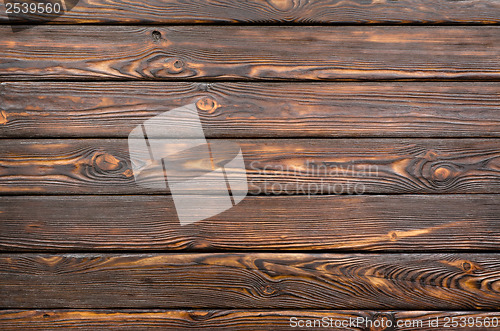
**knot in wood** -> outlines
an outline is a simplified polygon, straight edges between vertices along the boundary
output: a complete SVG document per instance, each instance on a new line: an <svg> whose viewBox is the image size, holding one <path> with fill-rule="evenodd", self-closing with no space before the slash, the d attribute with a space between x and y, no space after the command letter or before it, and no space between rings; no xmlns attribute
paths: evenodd
<svg viewBox="0 0 500 331"><path fill-rule="evenodd" d="M184 71L184 67L185 65L183 61L179 59L175 59L168 61L166 64L167 69L170 74L178 74L183 72Z"/></svg>
<svg viewBox="0 0 500 331"><path fill-rule="evenodd" d="M102 154L97 156L95 160L95 164L101 169L107 171L117 170L120 166L120 162L117 158L112 155L108 154Z"/></svg>
<svg viewBox="0 0 500 331"><path fill-rule="evenodd" d="M391 241L396 241L398 240L398 236L396 231L391 231L390 233L389 231L389 236Z"/></svg>
<svg viewBox="0 0 500 331"><path fill-rule="evenodd" d="M219 106L215 100L209 97L205 97L201 99L196 103L198 109L209 113L213 113Z"/></svg>
<svg viewBox="0 0 500 331"><path fill-rule="evenodd" d="M160 32L156 30L155 29L152 33L152 38L154 42L157 42L161 40L162 36Z"/></svg>
<svg viewBox="0 0 500 331"><path fill-rule="evenodd" d="M449 178L451 174L451 172L449 168L442 166L438 166L440 167L435 168L433 174L433 179L437 181L443 181Z"/></svg>
<svg viewBox="0 0 500 331"><path fill-rule="evenodd" d="M274 289L271 285L267 285L262 288L262 292L267 295L271 295L275 293L276 293L276 289Z"/></svg>
<svg viewBox="0 0 500 331"><path fill-rule="evenodd" d="M459 168L453 164L447 163L441 163L437 164L430 165L430 177L434 185L441 187L449 187L447 186L452 185L461 172Z"/></svg>

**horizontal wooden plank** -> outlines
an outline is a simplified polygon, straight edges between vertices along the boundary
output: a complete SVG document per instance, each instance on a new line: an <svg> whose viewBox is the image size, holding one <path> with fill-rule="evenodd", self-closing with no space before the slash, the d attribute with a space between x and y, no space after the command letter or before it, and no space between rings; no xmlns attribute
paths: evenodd
<svg viewBox="0 0 500 331"><path fill-rule="evenodd" d="M500 5L497 1L479 0L456 4L445 0L403 0L395 2L354 0L348 2L311 0L307 1L277 0L264 1L248 0L244 2L224 0L211 1L153 0L128 1L90 0L71 1L78 5L54 20L58 23L204 23L304 23L308 24L315 23L466 23L500 23ZM0 6L0 22L26 22L43 16L10 13L8 18L3 2Z"/></svg>
<svg viewBox="0 0 500 331"><path fill-rule="evenodd" d="M498 309L500 302L500 254L406 254L390 255L267 253L219 253L215 254L136 254L132 255L82 254L47 255L29 254L0 256L0 308L154 308L271 308L384 309L422 310L431 309Z"/></svg>
<svg viewBox="0 0 500 331"><path fill-rule="evenodd" d="M356 330L360 331L379 326L376 330L389 330L400 331L405 330L434 331L438 328L443 329L452 327L453 323L458 323L461 331L494 330L499 325L500 313L495 312L461 311L399 311L317 310L175 310L57 310L43 309L45 310L0 310L0 326L4 330L87 330L91 329L120 330L157 330L237 330L241 331L250 330L289 330L293 328L305 328L308 324L320 328L345 331Z"/></svg>
<svg viewBox="0 0 500 331"><path fill-rule="evenodd" d="M170 196L29 196L1 197L0 202L0 251L48 250L52 251L93 250L176 250L200 251L235 250L298 250L317 249L384 251L405 251L498 250L500 246L500 195L476 195L467 195L313 196L249 196L233 208L205 220L183 226L179 223L173 201Z"/></svg>
<svg viewBox="0 0 500 331"><path fill-rule="evenodd" d="M196 102L206 137L259 138L274 137L500 137L500 84L493 82L358 83L223 83L149 82L133 83L103 82L99 83L5 82L0 84L0 102L1 106L0 137L127 137L132 130L146 120L169 110Z"/></svg>
<svg viewBox="0 0 500 331"><path fill-rule="evenodd" d="M0 26L0 78L5 80L64 79L169 79L238 80L346 80L445 79L500 79L500 26L494 26L382 26L370 27L348 26L297 26L293 27L273 26L97 26L88 25L83 26L40 25L20 32L13 32L9 26Z"/></svg>
<svg viewBox="0 0 500 331"><path fill-rule="evenodd" d="M265 194L269 195L292 194L437 193L500 193L500 139L492 139L290 139L255 139L249 140L235 139L243 153L250 194ZM169 189L151 188L150 183L166 183L161 160L156 160L142 172L137 182L134 177L126 139L91 139L39 140L8 139L1 141L0 158L0 194L137 194L168 193ZM182 170L201 176L198 163L183 165ZM242 176L238 169L226 169L227 173ZM207 182L213 183L218 178L207 178Z"/></svg>

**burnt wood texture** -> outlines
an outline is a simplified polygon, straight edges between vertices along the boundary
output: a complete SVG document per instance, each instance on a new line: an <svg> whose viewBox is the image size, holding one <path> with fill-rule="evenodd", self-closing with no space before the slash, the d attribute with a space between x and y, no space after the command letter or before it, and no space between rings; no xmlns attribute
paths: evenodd
<svg viewBox="0 0 500 331"><path fill-rule="evenodd" d="M0 330L293 330L291 320L364 320L364 324L315 329L344 330L497 330L498 324L484 325L485 320L500 321L500 6L499 0L367 0L250 0L246 1L204 0L75 0L76 6L43 26L21 14L6 14L6 2L0 3ZM250 194L233 208L201 221L181 227L170 190L147 189L134 179L127 139L133 129L154 116L188 104L195 104L208 140L229 139L239 145L243 154ZM145 180L166 180L160 161L154 162ZM370 323L391 321L392 326L381 327Z"/></svg>
<svg viewBox="0 0 500 331"><path fill-rule="evenodd" d="M22 39L7 26L0 26L1 41L0 46L0 76L9 80L42 80L65 79L87 80L120 79L135 80L148 79L247 80L299 80L322 81L347 80L404 80L427 79L496 80L500 79L500 26L432 26L428 27L386 26L363 27L357 26L159 26L100 26L84 25L77 28L65 25L41 25L22 31Z"/></svg>
<svg viewBox="0 0 500 331"><path fill-rule="evenodd" d="M54 22L71 24L78 23L124 23L147 24L161 23L165 24L180 23L239 23L254 24L277 23L323 24L356 23L475 23L488 24L500 22L500 4L494 0L478 0L463 2L457 2L442 0L363 1L313 0L270 0L262 1L256 0L242 1L220 0L213 1L195 0L150 0L128 1L106 0L80 0L72 10L57 18ZM17 23L30 22L25 15L12 13L8 17L1 3L0 8L0 23L12 22ZM38 15L29 15L34 19Z"/></svg>
<svg viewBox="0 0 500 331"><path fill-rule="evenodd" d="M0 273L4 284L10 290L0 292L0 307L37 308L139 308L162 307L181 308L189 306L195 308L293 308L344 309L354 306L365 309L491 309L496 309L500 304L499 288L500 260L496 254L412 254L386 255L357 254L253 253L205 254L64 254L56 255L32 254L0 256Z"/></svg>
<svg viewBox="0 0 500 331"><path fill-rule="evenodd" d="M196 103L206 137L211 138L277 138L306 137L310 138L341 137L500 137L500 84L496 82L417 82L377 83L232 83L174 82L74 82L70 84L62 82L2 82L0 86L0 138L46 137L107 137L126 138L132 129L146 120L169 110L191 103Z"/></svg>
<svg viewBox="0 0 500 331"><path fill-rule="evenodd" d="M171 196L21 196L3 197L0 203L2 219L0 235L0 248L2 252L14 251L175 250L201 251L262 250L311 250L402 251L497 250L500 243L500 236L497 230L500 219L500 196L496 195L399 195L285 196L249 196L237 206L211 218L188 225L180 226ZM391 258L398 259L398 254L392 254Z"/></svg>
<svg viewBox="0 0 500 331"><path fill-rule="evenodd" d="M500 188L500 139L337 139L333 140L317 139L260 139L244 140L236 139L245 158L246 175L250 194L348 194L379 193L383 194L402 193L498 193ZM133 173L126 139L70 139L58 140L36 139L5 139L0 153L0 193L7 194L139 194L169 193L169 190L153 189L138 185L143 181L136 181ZM164 174L160 162L155 162L144 182L164 181ZM237 169L227 168L228 173L236 173Z"/></svg>
<svg viewBox="0 0 500 331"><path fill-rule="evenodd" d="M449 329L454 318L464 331L477 331L473 321L486 321L490 327L485 329L493 329L492 324L499 315L493 312L461 311L395 311L311 310L217 310L213 309L207 310L140 310L136 309L132 310L75 310L61 309L57 310L43 309L36 310L6 310L0 311L0 322L7 330L87 330L91 329L106 330L137 330L137 328L156 330L178 330L182 329L197 330L209 330L213 329L230 331L237 330L269 330L271 325L273 330L290 330L290 319L295 318L305 324L306 320L321 320L326 318L329 323L333 323L333 327L326 330L361 331L366 330L375 323L386 324L390 321L396 326L389 330L401 331L406 330L433 331L437 328ZM351 320L359 321L359 325L351 322ZM383 328L370 328L378 330Z"/></svg>

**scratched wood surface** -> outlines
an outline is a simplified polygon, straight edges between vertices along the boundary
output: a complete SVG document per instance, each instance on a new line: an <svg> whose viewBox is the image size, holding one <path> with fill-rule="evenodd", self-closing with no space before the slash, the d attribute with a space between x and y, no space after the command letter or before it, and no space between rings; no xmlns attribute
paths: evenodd
<svg viewBox="0 0 500 331"><path fill-rule="evenodd" d="M497 254L399 254L396 259L393 255L276 253L148 254L123 254L115 255L86 253L53 255L35 254L0 256L0 274L3 284L9 291L0 291L0 308L142 308L159 307L182 308L286 308L347 309L354 306L363 309L405 309L410 310L433 309L496 309L500 304L499 288L500 260Z"/></svg>
<svg viewBox="0 0 500 331"><path fill-rule="evenodd" d="M276 0L262 1L256 0L242 1L220 0L213 1L193 0L141 0L137 1L115 0L80 0L72 10L55 19L55 23L138 23L142 24L165 23L243 23L253 24L274 23L328 24L334 23L500 23L500 3L495 0L478 0L462 2L455 2L443 0L406 0L394 1L376 0L370 1L356 0L348 1L328 0L324 1L318 0L301 1L285 0ZM1 2L0 7L0 23L13 22L31 22L23 15L11 14L8 18ZM34 19L38 15L29 15Z"/></svg>
<svg viewBox="0 0 500 331"><path fill-rule="evenodd" d="M0 86L0 137L6 138L39 137L109 137L126 138L132 129L144 121L168 110L191 103L196 103L206 137L213 138L343 137L500 137L500 84L496 82L462 82L334 83L207 83L183 82L99 82L66 83L62 82L2 82Z"/></svg>
<svg viewBox="0 0 500 331"><path fill-rule="evenodd" d="M500 139L315 139L255 139L249 140L235 139L244 155L249 194L295 194L432 193L498 193L500 189ZM58 140L36 139L31 140L5 139L0 153L0 193L7 194L136 194L168 193L170 190L152 189L148 183L165 182L162 164L158 160L144 170L144 177L134 178L126 139L70 139ZM182 169L196 174L199 168L197 164ZM239 169L226 168L228 174L239 174ZM218 179L208 178L207 183Z"/></svg>
<svg viewBox="0 0 500 331"><path fill-rule="evenodd" d="M500 316L500 1L387 0L265 0L233 1L225 0L81 0L70 11L41 26L21 15L5 15L5 2L0 3L0 330L290 330L290 318L347 320L351 318L423 324L389 327L336 327L332 330L447 330L446 318L482 319ZM147 189L135 183L126 139L131 130L148 119L173 108L195 103L208 139L230 139L239 144L244 155L250 194L235 207L205 220L181 227L169 190ZM146 180L165 180L158 161L153 163ZM460 330L495 330L477 326L464 325Z"/></svg>
<svg viewBox="0 0 500 331"><path fill-rule="evenodd" d="M459 330L470 331L478 331L477 327L469 326L470 319L485 321L490 325L498 315L493 312L461 311L393 311L313 310L217 310L213 309L207 310L140 310L136 309L132 310L73 310L65 309L59 310L40 309L36 310L6 310L0 311L0 324L9 330L87 330L91 329L120 330L137 330L137 328L152 330L177 330L181 329L198 330L214 329L231 331L236 330L267 330L272 325L272 330L290 330L289 320L294 317L301 321L312 320L331 319L338 324L343 323L348 327L332 327L327 330L360 331L367 330L364 324L375 323L386 323L390 321L395 325L401 325L390 329L398 331L409 330L434 331L438 328L449 329L452 324L451 319L455 318L458 323L462 324L465 318L465 325ZM359 325L354 323L348 326L352 319L361 319Z"/></svg>
<svg viewBox="0 0 500 331"><path fill-rule="evenodd" d="M82 25L77 27L65 25L42 25L22 31L22 38L8 26L0 26L0 76L8 80L43 80L66 79L86 80L121 79L135 80L144 79L261 80L308 80L312 81L353 80L405 80L426 79L491 80L500 78L500 26L376 26L372 27L360 26L111 26Z"/></svg>
<svg viewBox="0 0 500 331"><path fill-rule="evenodd" d="M0 225L0 251L62 251L175 250L193 251L270 250L328 250L384 251L389 252L497 250L500 244L500 236L497 230L500 219L500 195L448 195L399 195L285 196L248 196L236 206L220 214L193 224L180 226L171 197L158 195L148 196L21 196L3 197L0 201L1 221ZM398 255L390 255L396 260Z"/></svg>

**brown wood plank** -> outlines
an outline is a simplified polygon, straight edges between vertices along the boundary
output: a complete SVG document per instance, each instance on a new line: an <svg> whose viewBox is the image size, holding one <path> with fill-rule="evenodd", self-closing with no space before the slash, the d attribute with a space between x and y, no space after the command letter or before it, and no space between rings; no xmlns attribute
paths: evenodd
<svg viewBox="0 0 500 331"><path fill-rule="evenodd" d="M211 1L193 0L189 1L175 0L142 0L138 1L80 0L72 10L57 18L54 22L61 23L219 23L307 23L471 23L500 23L500 5L497 1L479 0L456 3L443 0L423 0L377 1L368 2L360 0L345 2L334 0L321 1L317 0L301 1L281 0L260 1L256 0L238 1L223 0ZM16 22L26 22L39 16L13 15L9 21ZM2 3L0 9L0 23L9 22Z"/></svg>
<svg viewBox="0 0 500 331"><path fill-rule="evenodd" d="M237 330L241 331L250 330L288 330L312 323L321 323L317 329L338 330L346 331L355 330L361 331L381 325L377 330L387 330L400 331L405 330L434 331L438 328L442 329L449 328L456 322L462 331L494 330L500 318L500 313L494 312L462 311L435 311L431 312L421 311L319 310L214 310L109 310L45 310L6 310L0 311L0 327L4 330L87 330L91 329L120 330L195 330ZM485 322L490 327L484 327Z"/></svg>
<svg viewBox="0 0 500 331"><path fill-rule="evenodd" d="M77 250L170 250L205 251L230 250L294 250L319 249L385 251L405 251L496 250L500 249L500 195L467 195L316 196L249 196L233 208L210 218L188 225L180 226L172 199L167 196L21 196L0 198L0 251L27 251L34 250L66 251Z"/></svg>
<svg viewBox="0 0 500 331"><path fill-rule="evenodd" d="M0 26L0 78L5 80L62 79L131 79L278 80L288 79L319 80L339 80L354 79L358 80L433 79L500 79L500 26L391 26L362 27L356 26L172 26L168 27L140 26L68 26L42 25L20 32L13 32L9 26ZM158 31L162 37L153 37L153 31Z"/></svg>
<svg viewBox="0 0 500 331"><path fill-rule="evenodd" d="M240 137L245 138L290 137L500 137L500 84L493 82L456 83L452 82L356 83L191 83L148 82L134 83L103 82L99 83L7 82L0 84L0 137L127 137L131 130L146 120L169 110L188 104L197 103L206 137Z"/></svg>
<svg viewBox="0 0 500 331"><path fill-rule="evenodd" d="M66 254L62 255L12 254L0 256L0 308L148 308L152 307L165 308L269 308L386 309L420 310L431 309L498 309L500 302L500 254L419 254L377 255L367 254L231 253L220 254L136 254L132 255L90 254Z"/></svg>
<svg viewBox="0 0 500 331"><path fill-rule="evenodd" d="M304 139L255 139L249 140L235 139L243 152L250 194L265 194L269 195L292 194L435 193L500 193L500 140L496 139ZM2 141L0 152L0 194L7 194L137 194L168 193L168 190L154 189L138 185L134 178L126 139L90 139L40 140L8 139ZM139 183L154 182L165 182L164 173L161 161L155 161L144 173ZM238 169L226 169L231 173ZM194 163L193 172L198 170Z"/></svg>

